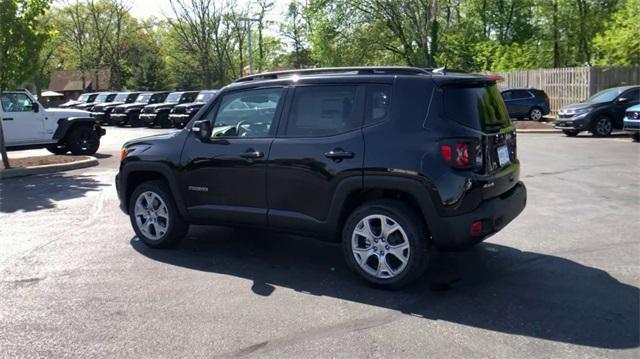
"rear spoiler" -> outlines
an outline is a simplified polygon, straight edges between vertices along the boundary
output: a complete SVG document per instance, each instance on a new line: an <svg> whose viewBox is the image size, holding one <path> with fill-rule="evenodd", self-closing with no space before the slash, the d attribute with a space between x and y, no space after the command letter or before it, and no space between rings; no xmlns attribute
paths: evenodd
<svg viewBox="0 0 640 359"><path fill-rule="evenodd" d="M502 76L495 74L482 75L478 74L451 74L444 76L436 76L435 73L432 78L438 87L478 87L497 84L496 82L504 80Z"/></svg>

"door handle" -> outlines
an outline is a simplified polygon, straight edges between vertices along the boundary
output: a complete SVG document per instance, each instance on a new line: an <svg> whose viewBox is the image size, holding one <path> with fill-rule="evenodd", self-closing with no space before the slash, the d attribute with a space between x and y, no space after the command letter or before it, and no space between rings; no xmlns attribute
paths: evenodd
<svg viewBox="0 0 640 359"><path fill-rule="evenodd" d="M14 120L14 119L10 117L5 117L7 118L3 118L3 121L10 121Z"/></svg>
<svg viewBox="0 0 640 359"><path fill-rule="evenodd" d="M243 153L239 156L246 159L255 159L264 157L264 154L258 151L252 150L254 149L250 149Z"/></svg>
<svg viewBox="0 0 640 359"><path fill-rule="evenodd" d="M349 151L345 151L342 149L338 148L324 153L325 157L335 160L349 159L354 157L354 153Z"/></svg>

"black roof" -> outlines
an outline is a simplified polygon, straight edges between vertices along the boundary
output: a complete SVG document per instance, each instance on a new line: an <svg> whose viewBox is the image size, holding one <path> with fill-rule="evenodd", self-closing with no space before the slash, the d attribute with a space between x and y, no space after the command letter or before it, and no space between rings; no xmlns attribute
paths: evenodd
<svg viewBox="0 0 640 359"><path fill-rule="evenodd" d="M496 79L490 76L466 73L460 70L443 68L426 68L403 66L368 66L366 67L344 67L322 68L300 69L281 71L263 73L243 77L232 83L231 87L245 87L243 85L249 85L255 81L273 83L278 83L284 81L289 81L297 76L306 79L325 79L339 77L343 80L373 81L377 81L386 76L390 80L397 76L421 76L432 79L439 86L455 86L459 84L466 84L474 82L483 83L491 82L495 83Z"/></svg>

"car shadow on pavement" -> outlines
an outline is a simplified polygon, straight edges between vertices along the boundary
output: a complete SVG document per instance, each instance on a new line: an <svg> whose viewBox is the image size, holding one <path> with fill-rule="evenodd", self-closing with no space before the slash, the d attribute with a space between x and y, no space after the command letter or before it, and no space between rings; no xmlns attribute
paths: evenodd
<svg viewBox="0 0 640 359"><path fill-rule="evenodd" d="M452 254L437 254L433 262L438 264L417 284L399 291L387 291L370 287L348 270L339 246L277 234L197 226L192 228L188 236L177 249L167 250L151 249L134 237L130 243L136 251L151 259L173 265L200 271L230 275L253 280L252 290L257 295L268 296L281 286L311 295L326 296L385 308L429 320L441 320L499 332L585 346L612 349L625 349L639 347L640 291L636 287L622 283L600 269L589 267L561 257L521 251L510 247L484 242L468 252ZM431 284L446 281L453 277L460 279L448 291L434 291Z"/></svg>
<svg viewBox="0 0 640 359"><path fill-rule="evenodd" d="M0 213L13 213L21 210L26 212L52 208L56 207L56 202L58 201L81 197L92 191L99 191L103 187L110 185L102 183L91 176L81 175L67 175L64 173L54 173L50 174L4 179L0 181Z"/></svg>

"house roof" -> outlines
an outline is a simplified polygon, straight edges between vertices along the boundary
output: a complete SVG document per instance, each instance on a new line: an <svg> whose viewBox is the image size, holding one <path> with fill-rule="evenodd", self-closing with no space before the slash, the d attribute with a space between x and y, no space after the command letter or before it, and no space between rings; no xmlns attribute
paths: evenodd
<svg viewBox="0 0 640 359"><path fill-rule="evenodd" d="M90 90L95 91L106 90L109 88L110 76L110 71L107 67L102 69L98 70L98 77L99 83L96 89L96 87L94 79L95 71L91 69L85 72L84 88L83 89L82 72L79 70L55 70L52 72L49 90L60 92L79 91L83 91Z"/></svg>

